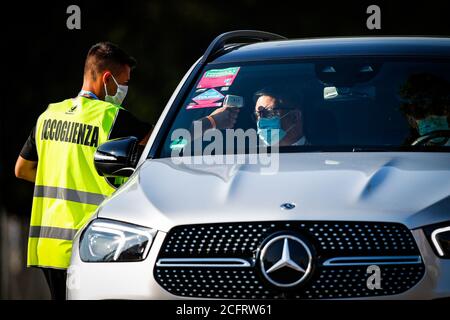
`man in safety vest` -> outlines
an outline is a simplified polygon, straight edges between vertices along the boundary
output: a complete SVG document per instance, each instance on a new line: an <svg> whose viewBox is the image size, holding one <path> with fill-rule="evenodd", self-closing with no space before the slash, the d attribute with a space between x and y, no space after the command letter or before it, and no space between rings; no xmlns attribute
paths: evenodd
<svg viewBox="0 0 450 320"><path fill-rule="evenodd" d="M85 63L82 89L77 97L51 104L39 117L18 158L15 169L16 176L35 183L29 235L27 266L42 267L53 299L65 299L67 270L70 262L73 236L89 219L102 201L113 193L115 189L108 180L98 175L94 166L94 154L98 146L108 140L121 137L134 136L141 140L141 144L145 144L150 134L151 126L138 120L121 106L126 95L131 71L135 65L135 60L114 44L107 42L95 44L89 51Z"/></svg>

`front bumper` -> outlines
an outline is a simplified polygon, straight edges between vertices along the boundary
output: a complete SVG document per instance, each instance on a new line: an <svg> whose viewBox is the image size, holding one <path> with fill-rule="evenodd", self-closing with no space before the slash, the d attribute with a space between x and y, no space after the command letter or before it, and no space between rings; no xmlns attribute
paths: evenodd
<svg viewBox="0 0 450 320"><path fill-rule="evenodd" d="M160 286L154 277L154 269L160 249L166 236L165 232L158 232L155 238L148 256L143 262L124 263L85 263L80 260L79 251L79 234L74 240L74 245L68 283L67 296L69 300L86 299L91 300L102 299L192 299L171 294ZM433 299L450 297L450 260L437 257L421 228L412 231L423 260L425 267L425 273L422 279L412 288L400 294L387 296L370 297L364 299Z"/></svg>

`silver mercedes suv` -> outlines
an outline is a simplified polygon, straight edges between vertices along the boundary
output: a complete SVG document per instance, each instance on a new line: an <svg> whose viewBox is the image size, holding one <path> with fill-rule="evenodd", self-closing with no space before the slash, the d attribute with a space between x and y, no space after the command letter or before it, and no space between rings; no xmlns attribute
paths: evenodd
<svg viewBox="0 0 450 320"><path fill-rule="evenodd" d="M139 151L134 137L112 140L99 147L94 159L98 173L106 177L128 177L128 181L103 203L87 225L75 235L68 285L68 299L429 299L450 297L450 38L408 38L392 37L289 40L279 35L257 31L233 31L218 36L182 80L164 110L144 150Z"/></svg>

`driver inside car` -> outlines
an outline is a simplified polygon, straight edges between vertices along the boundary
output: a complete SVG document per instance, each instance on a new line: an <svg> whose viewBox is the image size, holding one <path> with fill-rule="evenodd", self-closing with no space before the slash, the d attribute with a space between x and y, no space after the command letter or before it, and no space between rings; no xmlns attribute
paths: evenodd
<svg viewBox="0 0 450 320"><path fill-rule="evenodd" d="M304 133L303 116L299 100L280 89L274 88L265 88L256 92L254 96L255 104L255 118L258 136L265 145L272 146L293 146L310 145Z"/></svg>
<svg viewBox="0 0 450 320"><path fill-rule="evenodd" d="M255 122L258 136L261 142L267 146L294 146L311 145L304 133L303 116L300 99L287 92L287 90L280 87L268 87L257 91L254 95L255 107L252 113L254 122ZM194 140L202 137L203 132L211 128L218 129L234 129L241 108L227 106L225 105L215 110L209 115L193 122L190 128L190 132L193 136ZM196 122L200 130L195 130Z"/></svg>
<svg viewBox="0 0 450 320"><path fill-rule="evenodd" d="M412 137L408 139L407 143L413 145L426 145L430 146L437 145L450 145L450 132L448 119L450 114L450 83L444 79L430 73L418 73L410 75L400 91L400 96L406 101L399 107L405 115L412 129Z"/></svg>

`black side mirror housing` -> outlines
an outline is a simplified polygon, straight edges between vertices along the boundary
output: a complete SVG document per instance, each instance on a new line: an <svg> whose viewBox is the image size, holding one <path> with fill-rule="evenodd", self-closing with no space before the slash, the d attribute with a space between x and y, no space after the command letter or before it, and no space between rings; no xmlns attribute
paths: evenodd
<svg viewBox="0 0 450 320"><path fill-rule="evenodd" d="M138 161L138 139L135 137L127 137L123 138L120 138L108 141L97 148L94 157L94 163L97 171L100 176L109 177L129 177L133 173Z"/></svg>

